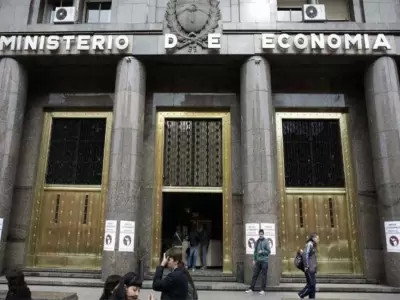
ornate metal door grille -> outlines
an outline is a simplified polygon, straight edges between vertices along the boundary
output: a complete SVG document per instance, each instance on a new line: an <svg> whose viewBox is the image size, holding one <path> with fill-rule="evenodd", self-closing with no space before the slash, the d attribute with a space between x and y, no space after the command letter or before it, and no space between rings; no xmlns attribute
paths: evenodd
<svg viewBox="0 0 400 300"><path fill-rule="evenodd" d="M164 186L201 187L222 187L222 121L218 119L186 119L182 120L170 119L166 119L165 124L164 149L164 165L163 182Z"/></svg>
<svg viewBox="0 0 400 300"><path fill-rule="evenodd" d="M102 176L104 149L106 125L106 118L90 118L86 119L80 118L54 118L52 124L52 132L50 141L48 162L47 166L46 179L46 184L66 184L89 185L101 185L102 181Z"/></svg>
<svg viewBox="0 0 400 300"><path fill-rule="evenodd" d="M345 179L343 165L342 151L339 120L303 120L285 119L282 124L283 128L284 157L285 173L285 181L286 187L311 187L320 188L335 187L333 188L345 187Z"/></svg>

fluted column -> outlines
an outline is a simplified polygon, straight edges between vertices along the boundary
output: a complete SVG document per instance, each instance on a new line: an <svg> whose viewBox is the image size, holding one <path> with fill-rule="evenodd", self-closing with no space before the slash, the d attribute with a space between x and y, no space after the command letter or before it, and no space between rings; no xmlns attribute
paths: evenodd
<svg viewBox="0 0 400 300"><path fill-rule="evenodd" d="M278 243L279 213L279 201L277 182L276 141L275 133L274 110L272 101L270 65L264 58L257 56L248 59L244 64L241 71L241 95L242 131L242 154L243 182L244 194L243 199L244 223L275 223L277 241ZM268 285L279 285L281 272L281 258L278 244L277 247L277 254L269 257ZM250 283L252 272L252 255L246 255L245 264L245 282Z"/></svg>
<svg viewBox="0 0 400 300"><path fill-rule="evenodd" d="M24 113L26 104L27 92L27 77L24 69L18 62L10 58L4 58L0 60L0 218L4 218L3 229L1 234L0 247L0 272L3 270L4 256L7 240L9 220L12 204L13 191L18 162L20 141L22 136Z"/></svg>
<svg viewBox="0 0 400 300"><path fill-rule="evenodd" d="M125 57L119 63L117 69L115 94L113 110L113 127L110 163L109 193L106 211L106 219L113 220L135 221L136 228L138 228L137 219L137 212L139 205L141 166L142 159L144 116L145 92L145 81L146 77L144 67L141 62L133 57ZM136 269L137 233L135 237L135 252L118 252L118 231L115 252L103 251L103 258L102 275L103 279L112 274L117 274L122 275L125 273Z"/></svg>
<svg viewBox="0 0 400 300"><path fill-rule="evenodd" d="M383 253L387 285L400 287L400 253L388 252L384 226L384 221L400 221L400 89L398 71L396 63L391 57L380 57L369 68L365 76L365 90L366 102L369 124L369 131L372 147L373 165L376 189L378 197L379 211L381 227L381 234L384 246Z"/></svg>

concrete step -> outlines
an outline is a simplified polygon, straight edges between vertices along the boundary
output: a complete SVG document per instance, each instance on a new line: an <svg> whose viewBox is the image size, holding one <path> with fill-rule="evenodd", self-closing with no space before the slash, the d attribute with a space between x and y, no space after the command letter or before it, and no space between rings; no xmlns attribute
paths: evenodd
<svg viewBox="0 0 400 300"><path fill-rule="evenodd" d="M194 272L189 271L194 282L202 282L206 281L211 282L209 281L216 282L237 282L236 277L231 274L225 274L221 272L223 271L207 270L197 270ZM145 276L146 281L147 280L152 280L153 276L154 276L154 272L148 272ZM169 271L164 271L164 276L167 276L168 272Z"/></svg>
<svg viewBox="0 0 400 300"><path fill-rule="evenodd" d="M321 284L323 283L317 285L317 291L321 292L344 293L396 293L400 294L400 288L395 288L382 285L368 284ZM53 286L63 286L86 287L103 287L103 283L100 279L70 278L40 277L26 277L26 281L28 285ZM225 282L203 281L201 282L196 282L196 286L198 290L209 290L232 291L243 291L247 289L249 285L232 282ZM268 291L283 292L297 292L305 285L301 283L283 283L278 286L271 286L267 288ZM153 281L145 280L142 287L146 289L151 289ZM3 277L0 278L0 284L6 284L6 279Z"/></svg>
<svg viewBox="0 0 400 300"><path fill-rule="evenodd" d="M78 278L97 279L101 279L101 272L99 271L85 270L53 269L46 269L30 268L26 268L22 270L24 271L25 276L34 277L44 277L67 278Z"/></svg>
<svg viewBox="0 0 400 300"><path fill-rule="evenodd" d="M343 275L318 275L318 283L335 284L379 284L379 281L365 278L361 276L357 275L350 275L347 274ZM281 283L305 283L306 281L304 275L298 274L283 274L281 278Z"/></svg>

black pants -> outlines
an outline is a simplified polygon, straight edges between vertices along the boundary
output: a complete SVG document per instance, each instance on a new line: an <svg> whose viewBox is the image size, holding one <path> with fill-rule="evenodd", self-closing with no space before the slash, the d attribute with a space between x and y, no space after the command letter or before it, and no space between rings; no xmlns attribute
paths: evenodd
<svg viewBox="0 0 400 300"><path fill-rule="evenodd" d="M253 275L251 284L250 289L253 290L254 290L259 274L262 273L261 290L265 292L267 279L268 266L268 262L266 262L256 261L256 262L253 269Z"/></svg>
<svg viewBox="0 0 400 300"><path fill-rule="evenodd" d="M298 294L300 298L304 298L309 295L309 299L315 299L316 287L316 273L314 272L306 271L305 273L306 281L307 281L306 285L303 289L303 290L298 293L300 294Z"/></svg>

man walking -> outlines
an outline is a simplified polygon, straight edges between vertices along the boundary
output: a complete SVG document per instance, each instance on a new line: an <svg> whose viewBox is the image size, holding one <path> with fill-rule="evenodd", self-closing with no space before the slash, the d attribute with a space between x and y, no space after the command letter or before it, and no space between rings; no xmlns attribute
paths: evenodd
<svg viewBox="0 0 400 300"><path fill-rule="evenodd" d="M253 275L251 285L249 289L245 293L252 293L254 290L259 274L262 273L262 278L260 295L263 295L265 293L266 287L268 267L268 258L271 252L271 249L268 241L264 237L264 233L263 229L259 229L259 237L254 248L253 263Z"/></svg>
<svg viewBox="0 0 400 300"><path fill-rule="evenodd" d="M201 262L203 271L205 268L206 270L207 264L207 255L210 242L210 234L206 225L207 224L203 224L201 230L200 235L201 255Z"/></svg>

